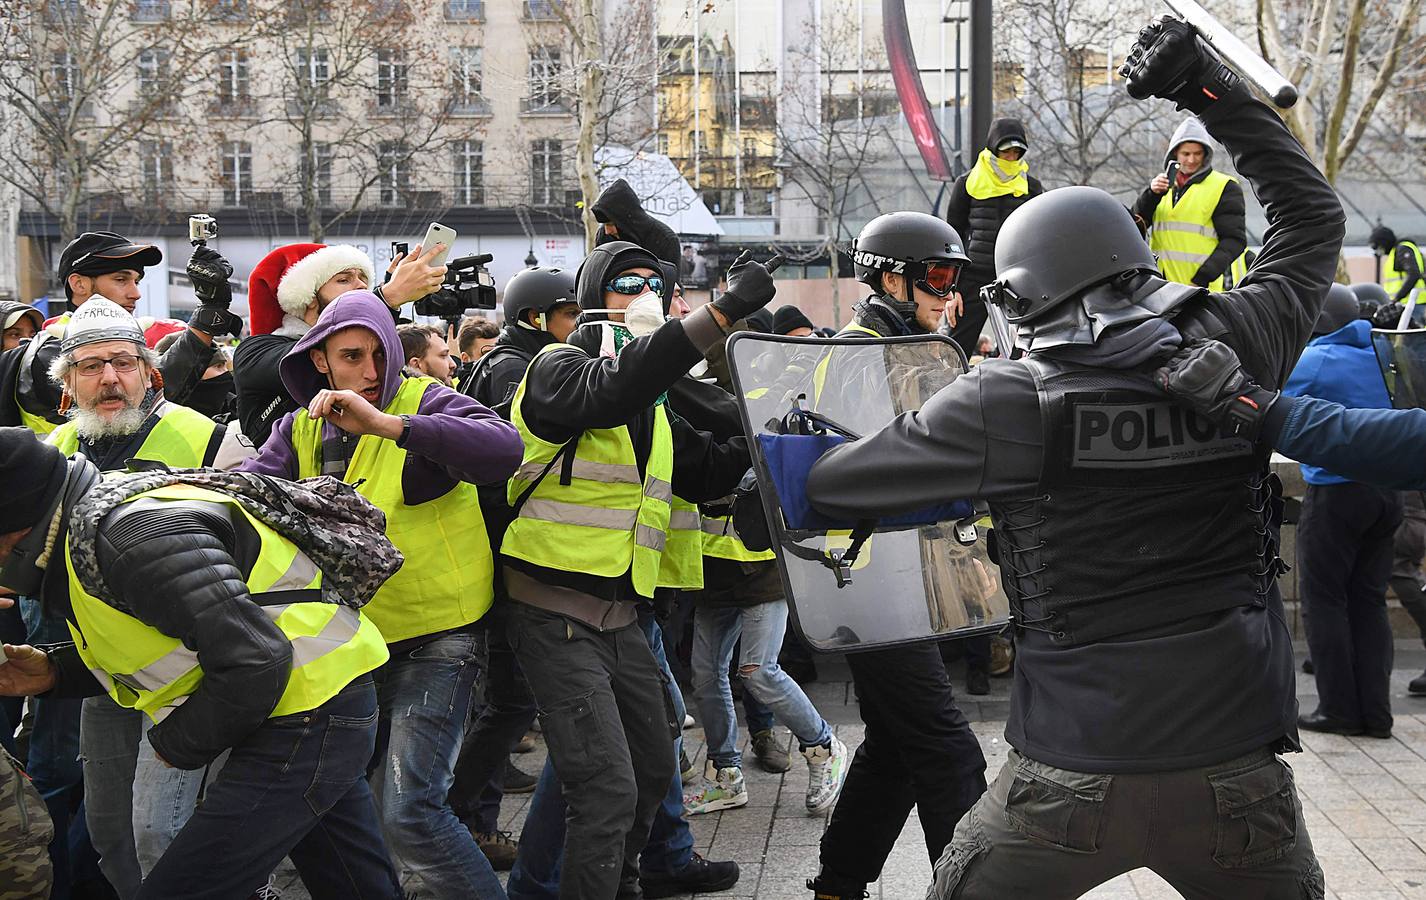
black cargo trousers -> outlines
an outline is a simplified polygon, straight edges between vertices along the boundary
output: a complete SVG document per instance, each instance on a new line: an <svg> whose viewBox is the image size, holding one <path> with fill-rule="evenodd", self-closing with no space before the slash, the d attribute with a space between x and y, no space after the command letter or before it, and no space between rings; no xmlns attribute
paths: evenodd
<svg viewBox="0 0 1426 900"><path fill-rule="evenodd" d="M864 742L855 750L842 791L820 845L821 876L823 883L849 889L876 881L914 805L923 830L929 858L934 861L950 840L958 821L985 792L985 760L978 741L958 707L937 644L930 642L848 654L847 658L865 727Z"/></svg>
<svg viewBox="0 0 1426 900"><path fill-rule="evenodd" d="M1266 749L1203 768L1151 774L1086 774L1055 768L1012 751L993 786L957 826L955 836L936 866L926 900L987 900L1016 897L1055 900L1076 898L1120 874L1142 867L1151 868L1188 900L1216 900L1251 897L1257 900L1321 900L1325 892L1323 876L1314 854L1289 765Z"/></svg>

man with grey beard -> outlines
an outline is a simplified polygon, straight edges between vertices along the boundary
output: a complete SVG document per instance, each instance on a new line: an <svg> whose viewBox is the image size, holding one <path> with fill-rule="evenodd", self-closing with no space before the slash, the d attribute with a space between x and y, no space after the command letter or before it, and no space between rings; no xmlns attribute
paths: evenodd
<svg viewBox="0 0 1426 900"><path fill-rule="evenodd" d="M164 400L155 352L148 348L136 319L119 305L95 296L72 315L59 354L51 368L51 377L65 390L61 410L70 420L52 432L47 441L68 455L81 452L102 471L123 469L132 457L159 462L174 468L213 466L226 469L255 454L251 443L234 428L219 425L194 410Z"/></svg>
<svg viewBox="0 0 1426 900"><path fill-rule="evenodd" d="M232 467L256 453L236 425L224 426L195 411L164 399L157 354L148 347L137 320L119 304L95 295L73 312L50 375L64 392L60 408L69 419L46 438L69 458L80 452L102 471L124 470L134 460L157 462L173 468ZM146 872L152 868L192 812L204 772L175 769L161 762L141 738L148 725L142 713L119 705L106 695L79 700L41 701L74 705L69 714L78 716L78 743L83 766L86 817L92 842L101 856L100 868L122 899L134 896Z"/></svg>

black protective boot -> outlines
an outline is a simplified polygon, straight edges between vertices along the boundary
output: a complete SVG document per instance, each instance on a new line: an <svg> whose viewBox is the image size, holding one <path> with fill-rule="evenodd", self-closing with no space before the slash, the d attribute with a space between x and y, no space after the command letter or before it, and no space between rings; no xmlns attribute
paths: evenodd
<svg viewBox="0 0 1426 900"><path fill-rule="evenodd" d="M858 885L850 882L838 881L819 874L818 878L807 880L807 888L813 892L813 900L861 900L870 896L863 885Z"/></svg>

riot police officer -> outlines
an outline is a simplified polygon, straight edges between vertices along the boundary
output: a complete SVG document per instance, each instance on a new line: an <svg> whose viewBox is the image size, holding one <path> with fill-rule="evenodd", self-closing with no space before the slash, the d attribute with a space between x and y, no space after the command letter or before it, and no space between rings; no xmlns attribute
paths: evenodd
<svg viewBox="0 0 1426 900"><path fill-rule="evenodd" d="M1262 252L1240 286L1223 294L1164 281L1127 210L1107 193L1086 187L1061 188L1031 200L1007 220L996 248L997 281L987 291L1029 355L1020 361L989 360L878 432L828 452L811 470L807 495L820 512L841 518L884 516L967 495L989 500L1001 573L1017 628L1017 662L1006 738L1013 751L993 787L961 822L936 871L931 897L1076 897L1128 869L1149 866L1187 897L1321 898L1324 889L1289 768L1276 754L1299 749L1291 643L1277 586L1280 491L1268 468L1269 448L1190 416L1159 391L1147 373L1186 340L1213 337L1234 348L1248 371L1268 390L1280 388L1308 337L1335 269L1345 219L1337 196L1277 115L1258 102L1187 24L1168 19L1144 28L1124 70L1133 96L1162 96L1197 114L1262 200L1269 224Z"/></svg>
<svg viewBox="0 0 1426 900"><path fill-rule="evenodd" d="M950 840L957 822L985 791L985 758L957 704L936 643L922 643L851 653L847 656L866 729L864 741L855 753L838 802L821 842L819 876L808 885L819 898L860 898L867 884L876 881L913 805L917 808L930 857L934 862ZM855 319L837 336L875 338L933 333L947 305L960 303L954 289L961 266L968 262L960 236L944 221L922 212L895 212L871 220L856 239L853 252L857 278L874 292L855 307ZM858 390L859 374L832 352L814 375L816 392Z"/></svg>

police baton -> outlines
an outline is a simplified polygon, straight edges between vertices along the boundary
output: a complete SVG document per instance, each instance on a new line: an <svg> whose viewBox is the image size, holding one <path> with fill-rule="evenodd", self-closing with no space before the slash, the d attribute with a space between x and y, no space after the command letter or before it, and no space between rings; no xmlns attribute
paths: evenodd
<svg viewBox="0 0 1426 900"><path fill-rule="evenodd" d="M1292 107L1298 99L1298 92L1295 86L1257 53L1249 47L1195 0L1164 0L1168 7L1179 17L1195 28L1203 39L1234 69L1243 77L1254 84L1280 108L1285 109Z"/></svg>

